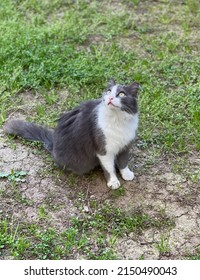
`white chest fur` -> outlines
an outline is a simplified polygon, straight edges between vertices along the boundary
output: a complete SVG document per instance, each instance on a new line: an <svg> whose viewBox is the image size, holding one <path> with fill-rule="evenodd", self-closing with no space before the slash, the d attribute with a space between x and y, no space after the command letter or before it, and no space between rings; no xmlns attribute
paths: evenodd
<svg viewBox="0 0 200 280"><path fill-rule="evenodd" d="M97 122L98 126L101 128L106 139L106 152L109 153L116 155L121 150L127 145L135 138L136 132L138 125L138 116L137 114L133 115L131 115L127 113L120 110L110 109L105 107L104 104L100 104L98 109Z"/></svg>

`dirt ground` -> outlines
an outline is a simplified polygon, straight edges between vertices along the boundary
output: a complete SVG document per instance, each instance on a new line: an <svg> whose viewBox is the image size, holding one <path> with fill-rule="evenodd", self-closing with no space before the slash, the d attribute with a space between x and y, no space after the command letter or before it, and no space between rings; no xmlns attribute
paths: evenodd
<svg viewBox="0 0 200 280"><path fill-rule="evenodd" d="M79 192L84 194L86 203L85 208L88 211L91 199L110 203L114 206L126 211L133 209L140 209L152 215L167 215L175 224L170 230L150 228L142 232L137 238L132 234L126 235L119 239L115 244L115 249L118 256L122 259L136 259L142 256L146 259L183 259L185 256L194 254L196 249L200 244L200 186L194 175L199 173L200 161L197 154L191 152L185 161L183 167L180 160L160 158L140 149L135 145L132 151L132 157L130 161L130 165L135 172L135 177L134 181L123 184L124 190L122 195L114 196L112 191L107 188L101 170L94 171L92 175L80 178L67 174L60 173L57 168L52 168L52 162L50 161L46 152L42 150L38 153L34 147L25 145L19 140L6 141L6 138L2 130L0 130L0 172L9 172L12 170L22 170L28 173L24 180L26 181L9 188L7 181L0 179L0 190L3 195L1 201L1 211L10 215L15 219L22 222L34 223L39 220L39 213L38 209L42 206L48 205L48 220L50 225L60 230L66 228L69 224L70 218L80 214L75 202L77 201ZM181 167L181 172L175 171L177 166ZM66 182L66 176L68 176L68 185Z"/></svg>

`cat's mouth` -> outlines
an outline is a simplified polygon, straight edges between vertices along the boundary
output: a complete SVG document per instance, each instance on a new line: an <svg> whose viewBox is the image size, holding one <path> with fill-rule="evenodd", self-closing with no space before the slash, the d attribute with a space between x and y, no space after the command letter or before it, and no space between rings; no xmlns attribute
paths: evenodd
<svg viewBox="0 0 200 280"><path fill-rule="evenodd" d="M118 108L120 107L112 103L112 100L106 101L104 98L103 100L106 106L112 107L114 108Z"/></svg>
<svg viewBox="0 0 200 280"><path fill-rule="evenodd" d="M110 105L114 107L118 107L111 102L113 101L109 101L108 103L108 107Z"/></svg>

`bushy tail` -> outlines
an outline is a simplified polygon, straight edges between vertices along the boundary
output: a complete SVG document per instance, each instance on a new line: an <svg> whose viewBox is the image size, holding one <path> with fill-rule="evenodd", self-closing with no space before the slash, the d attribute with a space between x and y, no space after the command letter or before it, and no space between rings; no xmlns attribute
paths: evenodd
<svg viewBox="0 0 200 280"><path fill-rule="evenodd" d="M22 120L16 119L14 119L9 121L4 125L4 129L8 134L12 134L18 136L19 136L28 140L34 141L38 141L43 142L46 149L51 152L53 149L53 130L31 123Z"/></svg>

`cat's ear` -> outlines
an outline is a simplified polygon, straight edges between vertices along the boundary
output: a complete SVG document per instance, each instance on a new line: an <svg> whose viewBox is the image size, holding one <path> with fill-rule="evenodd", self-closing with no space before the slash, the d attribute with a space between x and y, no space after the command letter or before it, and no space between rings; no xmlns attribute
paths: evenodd
<svg viewBox="0 0 200 280"><path fill-rule="evenodd" d="M108 83L108 87L113 87L116 83L114 79L112 78L111 77Z"/></svg>
<svg viewBox="0 0 200 280"><path fill-rule="evenodd" d="M140 86L139 83L135 82L132 83L132 84L127 87L128 92L131 94L136 96L137 97Z"/></svg>

